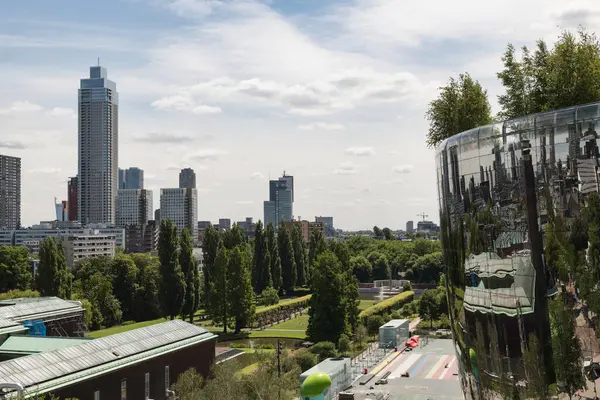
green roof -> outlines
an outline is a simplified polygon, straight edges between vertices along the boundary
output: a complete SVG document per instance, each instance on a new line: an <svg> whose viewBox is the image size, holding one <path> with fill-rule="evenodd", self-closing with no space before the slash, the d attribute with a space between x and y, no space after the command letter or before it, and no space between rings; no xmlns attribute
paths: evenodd
<svg viewBox="0 0 600 400"><path fill-rule="evenodd" d="M316 396L322 393L326 388L331 386L332 381L328 374L321 372L317 372L312 374L305 379L301 386L301 396Z"/></svg>
<svg viewBox="0 0 600 400"><path fill-rule="evenodd" d="M51 351L77 345L89 340L90 339L78 338L44 337L28 336L12 335L0 346L0 354L21 354L25 355Z"/></svg>

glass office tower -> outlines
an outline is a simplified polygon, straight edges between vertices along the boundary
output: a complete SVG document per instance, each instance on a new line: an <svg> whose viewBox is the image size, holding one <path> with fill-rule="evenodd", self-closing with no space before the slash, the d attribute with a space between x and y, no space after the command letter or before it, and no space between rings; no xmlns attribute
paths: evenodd
<svg viewBox="0 0 600 400"><path fill-rule="evenodd" d="M514 119L472 129L445 140L436 148L436 158L441 230L450 318L465 397L472 399L503 398L544 398L547 391L565 390L568 372L583 370L583 359L597 355L594 325L600 296L600 238L600 180L597 126L600 122L600 104L591 104ZM580 342L581 352L568 346ZM588 385L585 379L579 386Z"/></svg>

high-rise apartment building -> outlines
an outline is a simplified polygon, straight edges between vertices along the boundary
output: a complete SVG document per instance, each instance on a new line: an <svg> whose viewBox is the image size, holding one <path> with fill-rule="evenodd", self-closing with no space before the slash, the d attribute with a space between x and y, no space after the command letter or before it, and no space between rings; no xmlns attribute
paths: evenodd
<svg viewBox="0 0 600 400"><path fill-rule="evenodd" d="M71 177L68 182L67 195L68 195L67 199L68 213L67 213L69 221L77 221L78 215L78 177Z"/></svg>
<svg viewBox="0 0 600 400"><path fill-rule="evenodd" d="M160 215L161 221L170 219L177 228L179 234L184 228L188 228L193 238L197 238L198 234L197 213L198 202L197 189L193 188L167 188L160 190Z"/></svg>
<svg viewBox="0 0 600 400"><path fill-rule="evenodd" d="M142 225L153 219L153 194L151 190L143 189L121 189L117 191L116 225L120 227L125 227L133 225Z"/></svg>
<svg viewBox="0 0 600 400"><path fill-rule="evenodd" d="M412 233L414 230L414 221L407 221L406 224L406 232L408 233Z"/></svg>
<svg viewBox="0 0 600 400"><path fill-rule="evenodd" d="M100 66L91 66L89 78L81 79L78 97L79 107L78 112L79 116L78 183L78 219L82 224L101 223L114 224L116 213L116 197L118 185L118 95L115 82L107 80L107 70Z"/></svg>
<svg viewBox="0 0 600 400"><path fill-rule="evenodd" d="M118 189L144 189L144 171L136 167L132 167L125 169L119 169L118 176Z"/></svg>
<svg viewBox="0 0 600 400"><path fill-rule="evenodd" d="M271 180L269 183L269 200L264 202L264 224L267 225L271 222L276 229L281 221L290 222L293 218L293 209L294 189L293 176L287 176L284 171L284 175L277 180Z"/></svg>
<svg viewBox="0 0 600 400"><path fill-rule="evenodd" d="M20 228L21 218L21 159L16 157L0 155L0 229L16 229Z"/></svg>
<svg viewBox="0 0 600 400"><path fill-rule="evenodd" d="M335 229L333 223L333 217L323 216L315 216L315 222L323 224L324 230L323 228L326 237L331 237L335 236Z"/></svg>
<svg viewBox="0 0 600 400"><path fill-rule="evenodd" d="M196 175L193 169L189 168L184 168L186 169L182 169L179 175L179 188L190 188L195 189L196 187Z"/></svg>

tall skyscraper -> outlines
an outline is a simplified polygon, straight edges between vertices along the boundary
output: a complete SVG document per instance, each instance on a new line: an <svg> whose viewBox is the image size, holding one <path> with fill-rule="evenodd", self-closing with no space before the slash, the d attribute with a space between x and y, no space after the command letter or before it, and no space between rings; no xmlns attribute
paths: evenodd
<svg viewBox="0 0 600 400"><path fill-rule="evenodd" d="M412 233L414 230L414 221L407 221L406 224L406 232L408 233Z"/></svg>
<svg viewBox="0 0 600 400"><path fill-rule="evenodd" d="M78 217L78 177L70 177L68 183L68 188L67 192L68 196L67 198L68 214L68 221L76 221Z"/></svg>
<svg viewBox="0 0 600 400"><path fill-rule="evenodd" d="M131 167L126 169L119 169L118 176L118 189L144 189L144 171L136 167Z"/></svg>
<svg viewBox="0 0 600 400"><path fill-rule="evenodd" d="M106 69L100 66L91 66L89 78L81 79L79 93L79 116L78 183L78 219L82 224L101 223L114 224L116 215L116 197L118 185L118 95L115 82L108 80Z"/></svg>
<svg viewBox="0 0 600 400"><path fill-rule="evenodd" d="M195 189L196 187L196 175L193 169L189 168L184 168L186 169L182 169L179 175L179 188L191 188Z"/></svg>
<svg viewBox="0 0 600 400"><path fill-rule="evenodd" d="M127 227L133 225L140 225L145 224L154 217L153 200L153 195L151 190L141 189L119 189L117 193L116 225L120 227Z"/></svg>
<svg viewBox="0 0 600 400"><path fill-rule="evenodd" d="M277 180L271 180L269 183L269 200L264 202L264 224L267 225L271 222L276 229L281 221L290 222L293 218L293 201L294 197L293 190L293 176L286 175L284 171L284 175Z"/></svg>
<svg viewBox="0 0 600 400"><path fill-rule="evenodd" d="M0 229L15 229L20 228L21 220L21 159L16 157L0 155Z"/></svg>
<svg viewBox="0 0 600 400"><path fill-rule="evenodd" d="M177 228L179 234L185 228L189 229L193 239L196 241L198 234L198 220L197 215L198 201L197 189L193 188L168 188L160 190L160 217L161 221L170 219Z"/></svg>

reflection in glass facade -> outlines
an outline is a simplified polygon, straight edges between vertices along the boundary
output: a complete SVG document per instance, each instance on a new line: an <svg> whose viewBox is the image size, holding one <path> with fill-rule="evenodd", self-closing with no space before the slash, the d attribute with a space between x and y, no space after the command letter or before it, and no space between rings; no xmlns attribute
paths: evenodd
<svg viewBox="0 0 600 400"><path fill-rule="evenodd" d="M436 160L442 242L447 270L446 279L450 317L460 368L461 381L466 398L539 398L536 387L561 387L553 360L553 346L549 310L573 288L570 284L577 261L569 260L569 255L582 255L579 263L590 263L587 237L582 246L573 245L558 258L549 250L558 236L573 244L573 226L582 224L591 196L600 190L597 125L600 121L600 104L593 104L519 118L472 129L445 140L436 148Z"/></svg>

